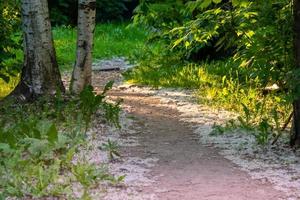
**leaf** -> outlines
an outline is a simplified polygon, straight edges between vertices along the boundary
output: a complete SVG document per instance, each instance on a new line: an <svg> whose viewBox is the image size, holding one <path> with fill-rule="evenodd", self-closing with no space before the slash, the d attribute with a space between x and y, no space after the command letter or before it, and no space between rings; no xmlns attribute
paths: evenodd
<svg viewBox="0 0 300 200"><path fill-rule="evenodd" d="M211 5L212 4L212 0L205 0L200 4L202 5L200 5L202 9L204 9Z"/></svg>
<svg viewBox="0 0 300 200"><path fill-rule="evenodd" d="M126 176L127 175L122 175L118 177L117 178L118 183L119 182L123 182L125 180Z"/></svg>
<svg viewBox="0 0 300 200"><path fill-rule="evenodd" d="M103 91L102 94L105 94L108 90L112 89L114 82L115 81L109 81L105 86Z"/></svg>
<svg viewBox="0 0 300 200"><path fill-rule="evenodd" d="M50 149L46 147L49 147L49 142L46 140L41 140L33 138L26 138L25 140L24 138L24 143L29 145L28 150L32 155L36 156L40 156L49 150Z"/></svg>
<svg viewBox="0 0 300 200"><path fill-rule="evenodd" d="M52 124L49 129L47 133L48 139L49 142L54 143L58 140L58 132L56 126L53 124Z"/></svg>
<svg viewBox="0 0 300 200"><path fill-rule="evenodd" d="M174 48L180 44L184 39L185 38L181 38L177 39L174 43L174 44L172 48Z"/></svg>
<svg viewBox="0 0 300 200"><path fill-rule="evenodd" d="M68 164L71 163L76 152L76 147L72 147L71 150L70 148L66 154L66 159L65 160Z"/></svg>
<svg viewBox="0 0 300 200"><path fill-rule="evenodd" d="M4 143L0 143L0 152L1 152L5 154L9 154L13 152L13 151L8 144Z"/></svg>
<svg viewBox="0 0 300 200"><path fill-rule="evenodd" d="M249 4L250 3L249 0L232 0L232 5L235 7L247 7Z"/></svg>
<svg viewBox="0 0 300 200"><path fill-rule="evenodd" d="M10 80L10 77L1 73L0 74L0 79L3 79L7 84Z"/></svg>
<svg viewBox="0 0 300 200"><path fill-rule="evenodd" d="M185 41L185 47L188 48L191 44L189 41Z"/></svg>
<svg viewBox="0 0 300 200"><path fill-rule="evenodd" d="M213 0L214 3L217 4L221 3L223 1L221 0Z"/></svg>
<svg viewBox="0 0 300 200"><path fill-rule="evenodd" d="M15 133L8 131L10 132L7 132L5 136L7 138L5 138L8 144L13 148L15 148L17 144L17 140L15 135L13 134Z"/></svg>

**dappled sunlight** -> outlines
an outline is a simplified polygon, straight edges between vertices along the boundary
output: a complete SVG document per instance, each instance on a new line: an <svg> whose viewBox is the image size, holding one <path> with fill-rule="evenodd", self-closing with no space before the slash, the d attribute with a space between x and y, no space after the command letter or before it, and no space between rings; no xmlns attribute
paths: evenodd
<svg viewBox="0 0 300 200"><path fill-rule="evenodd" d="M15 76L17 77L10 77L10 79L8 83L7 84L4 80L0 79L0 99L4 98L5 97L12 92L15 87L16 87L19 82L19 76Z"/></svg>
<svg viewBox="0 0 300 200"><path fill-rule="evenodd" d="M295 200L300 198L300 148L300 56L295 55L300 52L300 1L278 0L257 1L249 0L83 0L76 2L69 0L43 1L24 1L0 1L0 11L0 112L0 199L39 199L132 200L185 200L200 199L215 200L230 199L235 200L254 199ZM19 85L12 98L5 98Z"/></svg>

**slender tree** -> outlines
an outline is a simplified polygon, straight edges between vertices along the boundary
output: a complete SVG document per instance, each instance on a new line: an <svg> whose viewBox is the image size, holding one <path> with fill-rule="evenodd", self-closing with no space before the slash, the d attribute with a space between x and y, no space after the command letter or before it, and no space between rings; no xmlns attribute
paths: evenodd
<svg viewBox="0 0 300 200"><path fill-rule="evenodd" d="M70 88L71 92L77 94L81 92L86 85L91 85L92 69L92 55L93 41L93 37L95 26L96 4L96 0L78 0L78 25L77 48L77 52L76 60L73 71L72 75Z"/></svg>
<svg viewBox="0 0 300 200"><path fill-rule="evenodd" d="M12 94L12 95L20 97L24 100L28 100L30 98L42 95L50 95L54 93L58 90L64 91L64 88L58 66L54 47L48 8L47 0L22 0L21 8L22 10L22 25L24 42L24 62L21 77L21 81Z"/></svg>
<svg viewBox="0 0 300 200"><path fill-rule="evenodd" d="M300 69L300 0L293 0L294 26L294 48L295 64L296 68ZM292 131L291 138L290 142L292 146L300 146L300 99L299 97L293 102L294 116L293 127L294 127Z"/></svg>

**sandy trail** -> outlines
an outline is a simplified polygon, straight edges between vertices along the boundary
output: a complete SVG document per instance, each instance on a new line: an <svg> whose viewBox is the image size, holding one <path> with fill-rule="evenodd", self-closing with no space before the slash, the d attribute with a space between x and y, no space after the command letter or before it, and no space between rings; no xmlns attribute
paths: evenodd
<svg viewBox="0 0 300 200"><path fill-rule="evenodd" d="M110 99L115 99L120 98L124 99L123 107L135 122L138 129L136 136L139 142L139 146L129 147L123 147L121 152L129 157L138 157L143 159L152 158L159 159L156 163L146 175L153 183L148 185L142 186L137 189L138 193L152 196L148 199L171 200L223 200L227 199L236 200L265 200L288 199L285 194L275 189L272 184L267 181L261 181L252 179L246 172L242 171L234 164L219 154L219 150L212 146L208 145L204 145L199 142L199 138L192 129L193 123L183 122L174 102L163 102L153 94L141 92L128 88L116 87L109 93ZM101 89L105 83L109 80L119 79L120 75L119 72L103 72L99 73L95 73L93 83L96 89ZM134 198L129 196L122 199L139 199L144 200L143 195Z"/></svg>

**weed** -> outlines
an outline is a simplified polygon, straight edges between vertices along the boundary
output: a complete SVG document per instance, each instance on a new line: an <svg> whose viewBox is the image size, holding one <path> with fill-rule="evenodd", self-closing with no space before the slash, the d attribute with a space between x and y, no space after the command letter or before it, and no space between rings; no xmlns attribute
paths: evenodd
<svg viewBox="0 0 300 200"><path fill-rule="evenodd" d="M110 104L104 100L107 91L111 88L113 83L112 82L107 84L103 93L96 95L93 91L93 87L87 87L79 97L62 96L62 94L57 94L55 98L50 101L46 98L42 98L33 103L23 104L15 104L12 102L3 102L0 111L3 114L0 120L0 196L7 197L29 198L56 197L70 196L70 184L74 180L82 185L85 190L83 198L88 199L89 189L101 180L110 182L115 185L119 177L114 177L100 167L88 164L84 161L73 164L73 157L79 146L86 146L85 133L94 115L97 111L105 113L108 112L113 112L114 120L118 119L118 112L109 110L110 108L104 109L104 105ZM67 174L71 175L66 178L62 177ZM112 107L116 110L120 108ZM112 153L115 157L116 152Z"/></svg>
<svg viewBox="0 0 300 200"><path fill-rule="evenodd" d="M116 157L120 157L121 156L119 152L119 144L118 146L117 142L113 141L112 142L109 138L106 144L105 142L102 146L104 147L102 147L106 152L107 150L108 155L110 160L114 160Z"/></svg>

